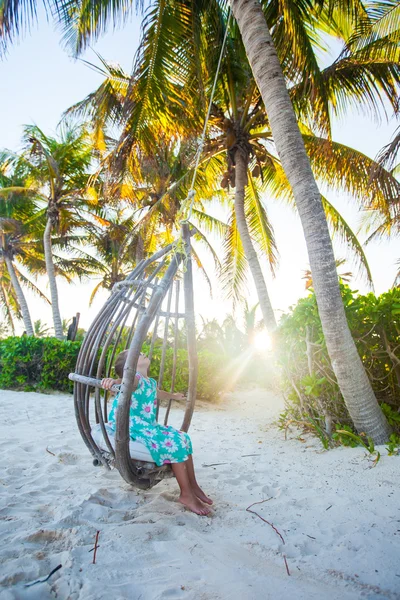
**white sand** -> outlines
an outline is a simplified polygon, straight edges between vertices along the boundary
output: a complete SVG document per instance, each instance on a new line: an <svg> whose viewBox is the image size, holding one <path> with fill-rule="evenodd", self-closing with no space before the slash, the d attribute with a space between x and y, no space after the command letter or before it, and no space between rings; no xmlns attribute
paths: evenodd
<svg viewBox="0 0 400 600"><path fill-rule="evenodd" d="M215 512L211 518L197 517L175 502L178 492L175 480L164 481L148 492L136 491L122 481L118 473L94 467L76 427L71 396L1 391L0 448L1 452L0 565L1 600L15 599L102 600L212 599L255 600L400 599L400 504L399 483L400 457L388 457L384 447L378 467L370 469L363 449L344 449L322 452L318 441L308 438L305 444L296 440L294 431L285 443L283 435L272 424L282 405L272 393L256 390L231 396L217 407L201 406L194 419L192 432L199 482L215 500ZM245 510L251 503L272 498L252 508L277 527L285 540L285 546L271 527ZM26 589L23 584L45 576L61 562L62 568L47 581ZM100 530L96 564L91 564L96 531ZM283 554L287 557L290 576L286 572ZM171 424L180 425L179 411Z"/></svg>

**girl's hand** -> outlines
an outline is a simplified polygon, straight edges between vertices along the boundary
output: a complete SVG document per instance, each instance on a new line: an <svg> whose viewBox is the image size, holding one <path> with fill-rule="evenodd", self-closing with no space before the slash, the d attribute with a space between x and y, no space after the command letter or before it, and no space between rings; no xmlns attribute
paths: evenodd
<svg viewBox="0 0 400 600"><path fill-rule="evenodd" d="M102 388L106 389L107 390L111 390L112 386L120 383L120 380L116 380L111 378L104 378L106 379L102 379L101 384Z"/></svg>
<svg viewBox="0 0 400 600"><path fill-rule="evenodd" d="M173 398L177 400L185 400L186 398L187 397L183 394L178 392L173 394Z"/></svg>

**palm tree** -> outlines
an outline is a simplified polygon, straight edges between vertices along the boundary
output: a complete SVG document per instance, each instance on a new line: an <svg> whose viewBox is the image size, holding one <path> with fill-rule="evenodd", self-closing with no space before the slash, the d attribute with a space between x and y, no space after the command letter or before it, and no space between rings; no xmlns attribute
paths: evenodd
<svg viewBox="0 0 400 600"><path fill-rule="evenodd" d="M92 158L92 152L87 133L83 127L64 127L61 131L59 140L45 135L37 126L26 126L24 133L24 148L22 153L14 158L16 174L27 183L23 186L4 187L0 192L5 195L12 193L23 194L45 204L46 208L42 211L45 222L43 237L44 254L50 290L55 336L59 339L63 339L62 324L60 313L56 276L56 269L53 258L52 235L56 233L63 238L69 231L85 224L79 211L87 206L85 192L88 180L88 171Z"/></svg>
<svg viewBox="0 0 400 600"><path fill-rule="evenodd" d="M18 278L16 269L13 263L15 248L15 241L21 237L22 230L22 226L17 220L0 217L0 255L6 266L21 312L25 328L27 335L34 336L34 331L27 302L22 288L20 282L23 276L19 271Z"/></svg>
<svg viewBox="0 0 400 600"><path fill-rule="evenodd" d="M10 335L10 332L13 333L13 331L12 327L4 321L0 323L0 340L4 339ZM2 293L1 282L0 284L0 298ZM0 270L0 282L1 280L1 268Z"/></svg>
<svg viewBox="0 0 400 600"><path fill-rule="evenodd" d="M34 326L35 336L38 337L48 337L51 329L49 326L40 319L39 319L34 322Z"/></svg>
<svg viewBox="0 0 400 600"><path fill-rule="evenodd" d="M116 283L125 279L134 266L144 256L137 256L141 252L139 235L135 228L135 221L132 211L126 216L127 209L115 208L117 209L103 209L102 214L94 218L94 223L87 227L87 236L84 241L85 246L89 245L91 251L94 251L93 265L97 273L101 274L102 278L93 290L90 299L90 305L101 287L110 291Z"/></svg>
<svg viewBox="0 0 400 600"><path fill-rule="evenodd" d="M341 297L332 245L322 204L320 193L314 178L301 134L286 86L285 79L261 5L255 0L232 0L232 9L240 29L247 55L265 105L274 139L285 173L290 183L302 223L307 245L317 302L330 359L343 396L357 430L364 430L377 442L386 442L389 432L389 427L377 402L348 327Z"/></svg>
<svg viewBox="0 0 400 600"><path fill-rule="evenodd" d="M22 286L27 287L49 302L42 292L21 272L20 266L21 264L36 277L41 269L43 271L44 258L37 246L37 241L25 223L32 219L36 206L33 202L21 195L10 192L7 197L0 196L0 256L7 269L15 298L14 303L16 302L19 308L27 335L35 335L28 306ZM7 153L2 153L0 161L0 189L9 189L19 186L23 186L24 181L16 177L12 170ZM3 303L7 305L5 292L3 294Z"/></svg>
<svg viewBox="0 0 400 600"><path fill-rule="evenodd" d="M0 261L0 304L1 310L4 316L4 322L6 327L11 329L12 335L15 335L15 327L14 318L21 319L22 316L17 297L10 280L10 276L4 261Z"/></svg>

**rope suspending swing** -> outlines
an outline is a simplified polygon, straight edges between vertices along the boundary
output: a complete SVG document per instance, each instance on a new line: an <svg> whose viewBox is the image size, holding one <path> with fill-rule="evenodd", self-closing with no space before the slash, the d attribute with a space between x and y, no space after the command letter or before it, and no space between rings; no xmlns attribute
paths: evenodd
<svg viewBox="0 0 400 600"><path fill-rule="evenodd" d="M147 489L173 473L168 465L156 467L146 447L138 442L131 442L129 435L129 412L138 359L144 343L148 340L150 361L157 348L156 341L162 339L158 379L158 388L162 386L165 373L169 328L172 322L174 335L170 392L174 392L177 371L179 322L183 320L186 324L189 380L183 420L180 430L188 431L195 404L198 365L196 346L191 248L189 221L191 217L194 203L196 177L203 149L215 91L226 43L231 16L230 8L227 24L202 134L199 141L191 184L185 203L190 203L187 217L181 221L181 233L177 241L156 252L153 256L142 260L124 280L115 285L108 300L89 328L83 342L78 357L75 372L69 375L74 382L74 404L77 423L82 437L93 457L95 464L101 464L108 468L115 466L126 481L134 486ZM118 401L118 407L115 433L108 427L108 391L102 396L101 380L111 375L117 352L128 350ZM180 310L181 282L176 276L183 263L183 283L184 311ZM172 400L170 400L165 414L164 425L168 422ZM161 336L159 329L163 322L164 330Z"/></svg>
<svg viewBox="0 0 400 600"><path fill-rule="evenodd" d="M213 101L220 70L227 40L230 24L232 12L231 11L231 7L229 7L226 27L222 46L219 58L212 88L206 117L196 153L195 164L190 188L186 198L184 204L190 203L187 217L180 222L183 223L187 223L190 219L192 214L195 195L196 194L195 187L196 178L201 156L203 152L208 123L210 118Z"/></svg>

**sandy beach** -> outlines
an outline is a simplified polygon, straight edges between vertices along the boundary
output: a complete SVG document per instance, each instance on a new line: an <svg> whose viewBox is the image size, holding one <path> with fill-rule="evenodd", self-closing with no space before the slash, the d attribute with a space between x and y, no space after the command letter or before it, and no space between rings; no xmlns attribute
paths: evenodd
<svg viewBox="0 0 400 600"><path fill-rule="evenodd" d="M74 417L72 396L1 391L1 419L0 600L34 599L83 600L156 600L160 599L219 600L290 599L303 600L400 599L400 514L399 491L400 457L389 457L383 446L381 461L372 469L363 449L338 448L325 453L318 440L307 437L301 442L296 431L289 432L287 441L274 424L282 408L282 401L270 391L254 390L227 395L218 405L199 403L191 431L199 482L216 503L211 517L198 517L177 504L178 488L174 479L166 480L149 491L137 491L125 483L116 471L93 467L91 457L79 436ZM62 567L45 582L28 587L24 585L46 576L60 563ZM278 530L245 510L253 503L264 501L251 508ZM180 426L181 412L176 408L170 424ZM100 531L95 565L92 563L96 531Z"/></svg>

